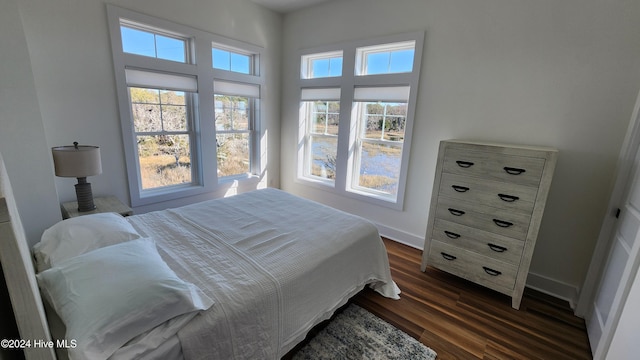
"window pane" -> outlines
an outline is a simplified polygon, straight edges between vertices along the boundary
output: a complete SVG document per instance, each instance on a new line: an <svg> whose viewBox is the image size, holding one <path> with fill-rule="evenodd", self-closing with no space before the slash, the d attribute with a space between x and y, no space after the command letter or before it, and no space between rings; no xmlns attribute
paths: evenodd
<svg viewBox="0 0 640 360"><path fill-rule="evenodd" d="M186 106L165 105L161 106L162 113L163 129L166 131L187 131L186 110Z"/></svg>
<svg viewBox="0 0 640 360"><path fill-rule="evenodd" d="M224 95L214 95L215 113L215 120L216 130L220 131L239 130L249 130L249 118L250 114L249 99L250 98Z"/></svg>
<svg viewBox="0 0 640 360"><path fill-rule="evenodd" d="M224 70L230 70L230 64L231 62L230 57L230 53L227 51L222 50L214 48L212 50L213 64L213 68Z"/></svg>
<svg viewBox="0 0 640 360"><path fill-rule="evenodd" d="M391 52L390 67L389 73L411 72L413 68L414 49L406 50Z"/></svg>
<svg viewBox="0 0 640 360"><path fill-rule="evenodd" d="M413 62L415 51L415 41L404 42L359 48L356 50L357 75L387 74L409 72L413 71Z"/></svg>
<svg viewBox="0 0 640 360"><path fill-rule="evenodd" d="M360 170L358 176L358 186L378 191L395 196L397 193L400 174L402 147L394 144L389 144L371 143L363 141L360 148L359 159L360 163L359 166Z"/></svg>
<svg viewBox="0 0 640 360"><path fill-rule="evenodd" d="M233 53L231 53L231 61L230 70L236 72L247 74L251 73L250 72L250 60L249 56Z"/></svg>
<svg viewBox="0 0 640 360"><path fill-rule="evenodd" d="M186 40L164 36L152 32L121 26L121 32L123 51L129 53L145 56L168 60L182 62L186 62Z"/></svg>
<svg viewBox="0 0 640 360"><path fill-rule="evenodd" d="M339 102L335 101L316 101L314 102L306 102L311 109L310 119L311 123L311 132L319 134L323 134L338 135L339 116Z"/></svg>
<svg viewBox="0 0 640 360"><path fill-rule="evenodd" d="M336 77L342 75L342 68L343 62L342 51L335 51L337 52L321 53L301 56L301 77L307 79L329 77Z"/></svg>
<svg viewBox="0 0 640 360"><path fill-rule="evenodd" d="M314 78L325 77L329 76L329 59L317 59L319 60L314 60L310 63L312 63L312 77Z"/></svg>
<svg viewBox="0 0 640 360"><path fill-rule="evenodd" d="M179 105L184 106L186 105L185 94L184 92L176 91L161 90L159 94L162 105Z"/></svg>
<svg viewBox="0 0 640 360"><path fill-rule="evenodd" d="M167 91L155 89L130 88L130 95L131 99L134 129L137 133L146 132L175 131L187 131L188 127L185 94L184 92Z"/></svg>
<svg viewBox="0 0 640 360"><path fill-rule="evenodd" d="M218 176L223 177L250 173L250 138L249 133L235 133L233 134L216 134L217 150L217 156Z"/></svg>
<svg viewBox="0 0 640 360"><path fill-rule="evenodd" d="M342 57L338 57L336 58L332 58L330 59L329 70L329 76L341 76L342 74L342 65L343 61Z"/></svg>
<svg viewBox="0 0 640 360"><path fill-rule="evenodd" d="M311 162L309 171L310 175L333 180L335 179L337 148L337 137L321 136L310 136L309 142L311 153Z"/></svg>
<svg viewBox="0 0 640 360"><path fill-rule="evenodd" d="M152 33L142 31L123 26L121 26L121 31L123 50L124 52L151 57L156 57L155 51L154 36Z"/></svg>
<svg viewBox="0 0 640 360"><path fill-rule="evenodd" d="M213 68L230 71L246 74L251 74L252 71L251 66L251 60L252 56L233 52L216 48L212 48L213 65L212 63Z"/></svg>
<svg viewBox="0 0 640 360"><path fill-rule="evenodd" d="M185 51L185 41L177 39L163 36L157 34L156 36L157 57L163 59L181 62L186 62Z"/></svg>
<svg viewBox="0 0 640 360"><path fill-rule="evenodd" d="M373 74L383 74L389 72L389 61L390 55L387 51L383 53L378 53L368 54L366 58L367 63L366 70L367 68L366 74L370 75Z"/></svg>
<svg viewBox="0 0 640 360"><path fill-rule="evenodd" d="M317 78L338 76L342 76L342 58L340 57L338 58L331 58L319 59L311 60L311 66L312 74L309 78Z"/></svg>
<svg viewBox="0 0 640 360"><path fill-rule="evenodd" d="M397 142L404 142L407 107L407 103L357 103L363 111L361 127L362 137L366 139L373 139Z"/></svg>
<svg viewBox="0 0 640 360"><path fill-rule="evenodd" d="M130 93L131 101L135 103L140 103L159 104L160 102L159 91L157 90L142 88L138 88L130 87L129 89Z"/></svg>
<svg viewBox="0 0 640 360"><path fill-rule="evenodd" d="M144 132L158 132L162 131L162 124L160 107L159 105L145 104L140 104L132 103L132 109L135 132L139 133Z"/></svg>
<svg viewBox="0 0 640 360"><path fill-rule="evenodd" d="M155 136L137 136L138 156L142 189L145 190L192 182L190 142L188 135L157 135Z"/></svg>

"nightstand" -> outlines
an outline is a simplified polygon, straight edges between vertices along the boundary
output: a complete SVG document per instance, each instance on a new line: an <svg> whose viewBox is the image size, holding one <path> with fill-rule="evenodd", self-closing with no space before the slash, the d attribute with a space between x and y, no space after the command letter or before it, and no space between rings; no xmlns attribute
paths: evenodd
<svg viewBox="0 0 640 360"><path fill-rule="evenodd" d="M133 214L133 210L129 207L121 202L116 196L106 196L104 197L98 197L94 198L94 204L96 205L96 209L91 211L81 212L78 211L78 206L77 201L66 202L62 204L62 214L64 219L85 215L99 213L114 212L124 216L129 216Z"/></svg>

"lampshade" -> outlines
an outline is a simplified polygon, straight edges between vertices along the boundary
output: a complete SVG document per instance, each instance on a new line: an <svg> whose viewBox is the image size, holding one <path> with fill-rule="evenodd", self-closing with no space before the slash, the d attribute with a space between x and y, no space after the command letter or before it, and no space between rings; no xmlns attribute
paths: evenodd
<svg viewBox="0 0 640 360"><path fill-rule="evenodd" d="M52 151L54 162L56 176L65 177L73 177L80 178L100 174L102 171L101 165L100 148L96 146L78 145L75 142L73 146L65 146L53 147Z"/></svg>

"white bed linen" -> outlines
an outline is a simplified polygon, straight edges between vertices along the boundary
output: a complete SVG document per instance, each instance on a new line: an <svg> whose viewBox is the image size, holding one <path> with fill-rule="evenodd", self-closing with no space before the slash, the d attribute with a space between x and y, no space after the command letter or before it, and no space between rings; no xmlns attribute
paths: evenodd
<svg viewBox="0 0 640 360"><path fill-rule="evenodd" d="M384 296L398 298L399 290L391 278L386 250L374 225L358 217L273 189L264 189L227 198L199 203L176 209L137 215L126 219L143 235L154 236L160 253L170 267L184 280L193 283L216 302L213 306L190 321L178 334L185 359L279 359L297 344L315 324L330 317L335 310L368 284Z"/></svg>

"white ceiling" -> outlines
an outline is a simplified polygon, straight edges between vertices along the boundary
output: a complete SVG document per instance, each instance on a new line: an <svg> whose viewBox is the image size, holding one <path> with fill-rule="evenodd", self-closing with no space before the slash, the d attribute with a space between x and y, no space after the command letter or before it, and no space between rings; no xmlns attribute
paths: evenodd
<svg viewBox="0 0 640 360"><path fill-rule="evenodd" d="M335 0L250 0L253 2L260 5L275 11L282 13L286 13L290 12L311 6L316 4Z"/></svg>

